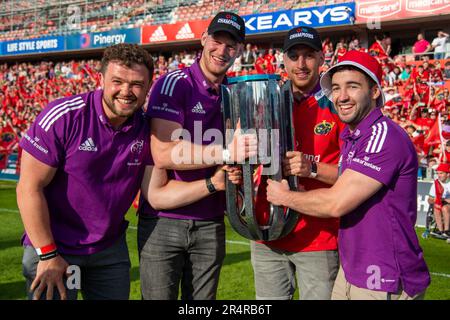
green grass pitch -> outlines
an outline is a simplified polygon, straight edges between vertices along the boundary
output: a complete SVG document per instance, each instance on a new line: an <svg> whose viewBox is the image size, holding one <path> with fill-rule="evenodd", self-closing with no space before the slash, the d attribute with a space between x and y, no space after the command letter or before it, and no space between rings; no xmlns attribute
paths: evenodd
<svg viewBox="0 0 450 320"><path fill-rule="evenodd" d="M21 263L22 255L22 248L20 244L20 239L23 229L16 202L15 189L15 183L9 182L0 182L0 216L1 220L0 229L0 299L25 299L25 283L22 273ZM217 298L221 300L229 300L254 299L255 297L252 267L250 261L250 250L249 241L236 234L227 223L227 243L226 247L227 253L221 274ZM427 291L425 299L430 300L450 300L450 245L444 241L431 238L423 239L419 236L423 230L419 229L417 231L427 264L432 274L432 282ZM130 209L126 218L130 221L130 227L127 232L127 238L132 265L131 274L131 299L140 299L139 271L138 262L136 234L137 219L134 210Z"/></svg>

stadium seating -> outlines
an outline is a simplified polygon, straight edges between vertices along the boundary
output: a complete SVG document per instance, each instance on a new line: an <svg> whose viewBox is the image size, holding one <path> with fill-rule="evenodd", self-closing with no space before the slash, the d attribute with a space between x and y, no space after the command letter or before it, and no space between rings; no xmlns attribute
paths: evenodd
<svg viewBox="0 0 450 320"><path fill-rule="evenodd" d="M153 25L168 24L191 20L202 20L210 18L217 12L223 10L233 11L241 15L325 5L334 3L345 2L345 0L311 0L303 1L285 0L281 1L277 0L231 0L225 1L209 0L130 0L115 2L104 0L85 1L81 0L42 0L34 1L9 0L0 2L0 41L38 37L49 35L69 35L74 33L104 31L117 28L132 28L144 25Z"/></svg>

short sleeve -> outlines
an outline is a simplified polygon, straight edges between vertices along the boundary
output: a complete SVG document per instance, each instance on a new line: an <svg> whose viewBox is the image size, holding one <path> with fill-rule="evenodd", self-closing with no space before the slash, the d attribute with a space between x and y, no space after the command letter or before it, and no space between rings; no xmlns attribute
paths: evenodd
<svg viewBox="0 0 450 320"><path fill-rule="evenodd" d="M189 84L187 80L186 81L187 76L183 71L178 70L168 74L157 81L151 91L148 105L146 113L147 117L152 118L158 118L179 123L183 126L185 113L185 99L186 93L190 92Z"/></svg>
<svg viewBox="0 0 450 320"><path fill-rule="evenodd" d="M37 116L35 121L21 139L20 145L26 152L30 153L33 157L47 165L55 168L59 166L64 156L64 142L65 122L67 118L61 116L62 114L61 108L57 105L49 106L46 108Z"/></svg>

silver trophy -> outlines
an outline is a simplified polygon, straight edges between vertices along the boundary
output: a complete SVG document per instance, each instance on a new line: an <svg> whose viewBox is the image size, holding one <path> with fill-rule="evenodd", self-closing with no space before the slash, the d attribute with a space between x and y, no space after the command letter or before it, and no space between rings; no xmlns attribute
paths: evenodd
<svg viewBox="0 0 450 320"><path fill-rule="evenodd" d="M233 78L230 78L227 85L222 85L222 110L225 132L226 132L225 145L229 145L239 119L242 132L250 132L258 135L258 155L242 164L243 183L238 187L226 179L226 191L227 215L231 225L239 234L248 239L269 241L281 238L288 234L295 226L298 218L297 212L288 208L273 205L265 201L256 201L259 192L263 192L265 200L265 185L268 178L278 181L288 179L290 190L297 190L297 180L295 176L283 176L281 161L287 152L294 150L295 145L292 115L292 97L290 80L280 88L278 75L252 75ZM264 212L264 215L257 218L255 209L258 205L258 212Z"/></svg>

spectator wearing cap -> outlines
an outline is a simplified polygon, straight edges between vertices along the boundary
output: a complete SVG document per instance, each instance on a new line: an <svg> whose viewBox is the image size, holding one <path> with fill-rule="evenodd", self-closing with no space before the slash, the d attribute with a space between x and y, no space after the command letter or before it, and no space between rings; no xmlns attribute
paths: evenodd
<svg viewBox="0 0 450 320"><path fill-rule="evenodd" d="M437 229L430 232L434 235L446 239L450 238L450 180L449 182L450 174L450 164L446 163L440 163L436 170L438 178L434 180L434 182L430 188L428 202L434 206L433 209Z"/></svg>
<svg viewBox="0 0 450 320"><path fill-rule="evenodd" d="M331 187L337 178L338 172L337 165L340 153L339 134L344 130L344 125L339 119L329 99L323 94L319 82L319 68L325 62L319 33L314 28L301 26L291 29L286 35L283 46L285 67L289 78L294 99L293 106L293 123L297 148L286 153L283 165L284 174L298 177L300 183L307 190ZM297 224L287 236L273 241L251 242L251 255L257 299L276 299L283 300L292 299L298 282L299 300L326 300L331 298L331 293L338 268L337 238L338 220L333 218L325 219L301 215ZM270 207L266 194L267 183L262 183L259 187L256 196L255 212L260 224L264 225Z"/></svg>
<svg viewBox="0 0 450 320"><path fill-rule="evenodd" d="M358 299L388 300L399 299L423 299L426 289L430 283L430 277L414 227L417 216L417 183L418 161L416 152L413 145L405 131L382 114L380 108L385 104L381 86L382 70L377 60L367 54L351 50L321 78L321 85L326 95L332 99L340 118L347 126L341 136L344 142L341 152L340 175L332 188L302 192L290 191L286 180L279 182L268 179L267 199L274 204L286 206L304 214L322 218L340 217L340 225L338 241L341 267L334 286L332 298L349 300Z"/></svg>
<svg viewBox="0 0 450 320"><path fill-rule="evenodd" d="M227 150L210 140L199 143L186 137L196 137L198 130L203 138L205 130L213 130L224 133L220 100L220 86L227 83L226 74L243 50L243 45L245 38L245 23L241 17L231 12L219 12L213 19L201 37L202 51L201 55L191 66L168 73L156 81L151 92L146 113L151 120L151 150L155 164L152 174L157 174L170 184L175 186L183 182L198 181L199 191L189 193L198 196L196 199L186 198L182 206L172 207L153 196L155 190L160 192L160 185L150 184L143 192L140 200L138 232L138 247L140 258L141 291L144 299L177 299L180 287L182 300L200 299L215 300L220 272L225 254L225 226L224 221L225 197L216 180L212 178L220 168L218 164L239 162L256 153L256 140L253 136L240 134L237 130ZM165 192L168 197L178 197L183 190L174 187ZM238 145L246 148L246 152L236 153ZM180 149L184 157L180 159Z"/></svg>

